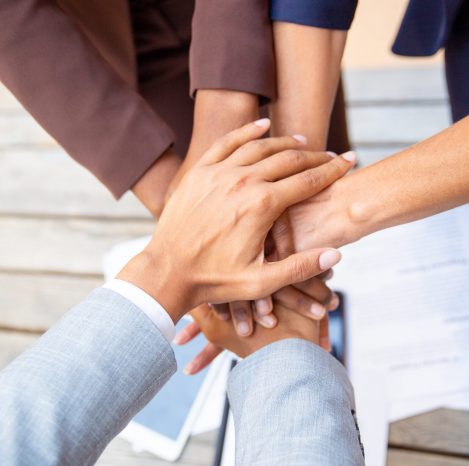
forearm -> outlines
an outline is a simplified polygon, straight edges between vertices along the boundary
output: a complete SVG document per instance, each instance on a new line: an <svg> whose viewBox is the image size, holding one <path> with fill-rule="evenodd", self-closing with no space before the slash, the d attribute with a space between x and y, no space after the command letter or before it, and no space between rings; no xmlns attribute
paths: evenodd
<svg viewBox="0 0 469 466"><path fill-rule="evenodd" d="M373 232L433 215L469 202L469 116L465 119L435 136L382 161L361 170L339 181L337 187L337 191L346 209L354 231L353 239L365 236Z"/></svg>
<svg viewBox="0 0 469 466"><path fill-rule="evenodd" d="M257 119L259 114L258 96L250 93L228 90L207 89L197 91L194 113L194 127L190 145L187 155L167 191L167 197L171 194L177 186L182 178L216 140L231 131Z"/></svg>
<svg viewBox="0 0 469 466"><path fill-rule="evenodd" d="M13 465L32 464L94 464L109 441L120 432L137 412L148 403L176 370L174 355L169 344L148 317L129 301L109 290L98 289L68 313L35 344L0 373L0 401L2 408L0 423L0 456L5 464Z"/></svg>
<svg viewBox="0 0 469 466"><path fill-rule="evenodd" d="M263 465L290 464L362 465L363 460L358 433L353 414L354 410L353 391L343 367L327 353L312 343L298 339L287 339L266 346L240 363L231 374L228 387L228 392L234 416L237 439L236 446L236 464Z"/></svg>
<svg viewBox="0 0 469 466"><path fill-rule="evenodd" d="M334 30L276 21L273 26L277 73L278 100L272 106L272 119L273 131L274 135L297 134L302 134L307 137L309 150L325 150L330 118L337 89L340 73L340 66L346 39L346 31Z"/></svg>

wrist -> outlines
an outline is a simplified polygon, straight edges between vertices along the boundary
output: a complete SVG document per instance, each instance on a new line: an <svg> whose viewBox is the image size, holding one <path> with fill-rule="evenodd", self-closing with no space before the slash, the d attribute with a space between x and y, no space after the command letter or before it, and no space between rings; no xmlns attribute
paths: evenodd
<svg viewBox="0 0 469 466"><path fill-rule="evenodd" d="M167 312L175 324L192 308L188 298L192 295L192 288L186 280L184 276L179 276L167 256L156 254L145 250L133 258L121 271L116 278L123 280L136 286L144 291L158 302Z"/></svg>
<svg viewBox="0 0 469 466"><path fill-rule="evenodd" d="M180 167L181 161L177 154L172 149L168 149L165 153L160 156L155 162L143 175L135 184L131 189L134 193L155 218L159 217L164 207L166 193L170 184Z"/></svg>

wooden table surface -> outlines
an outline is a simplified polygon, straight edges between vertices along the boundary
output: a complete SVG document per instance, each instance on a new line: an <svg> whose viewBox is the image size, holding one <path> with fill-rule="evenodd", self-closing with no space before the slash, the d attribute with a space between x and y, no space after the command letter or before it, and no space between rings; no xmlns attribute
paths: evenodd
<svg viewBox="0 0 469 466"><path fill-rule="evenodd" d="M73 162L38 126L9 94L0 87L0 364L1 368L28 346L69 308L102 282L102 256L116 243L152 233L153 222L146 212L130 194L117 204L108 192L82 168ZM348 108L352 140L359 152L362 164L370 163L436 132L450 124L441 68L355 71L347 73ZM390 431L388 464L394 466L450 466L469 465L469 413L441 410L393 424ZM166 463L149 454L133 452L127 442L118 438L109 445L99 462L100 466L160 466ZM177 465L212 465L216 432L211 432L191 439Z"/></svg>

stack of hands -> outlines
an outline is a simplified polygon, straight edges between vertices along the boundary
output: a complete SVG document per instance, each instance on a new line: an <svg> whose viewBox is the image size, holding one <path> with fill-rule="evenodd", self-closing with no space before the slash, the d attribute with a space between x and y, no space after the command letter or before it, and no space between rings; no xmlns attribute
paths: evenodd
<svg viewBox="0 0 469 466"><path fill-rule="evenodd" d="M123 269L118 278L134 283L160 302L176 323L189 310L194 320L176 338L176 343L185 344L202 331L210 342L185 370L190 375L204 369L224 348L244 357L270 343L286 338L302 338L329 349L327 312L338 307L338 298L325 284L332 275L332 268L340 259L340 252L331 248L301 250L301 235L302 203L314 203L314 197L348 172L356 160L355 153L335 154L302 150L306 142L304 137L294 136L259 139L270 129L270 119L262 119L234 131L219 139L182 178L166 205L149 246ZM227 298L238 299L226 304Z"/></svg>

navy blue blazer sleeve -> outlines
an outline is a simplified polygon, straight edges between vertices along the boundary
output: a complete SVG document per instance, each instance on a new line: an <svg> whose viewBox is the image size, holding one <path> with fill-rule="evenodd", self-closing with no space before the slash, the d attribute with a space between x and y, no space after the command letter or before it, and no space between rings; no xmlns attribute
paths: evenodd
<svg viewBox="0 0 469 466"><path fill-rule="evenodd" d="M343 30L348 30L351 25L355 12L357 6L358 0L271 0L271 19L277 21L289 22L304 25L330 29Z"/></svg>

